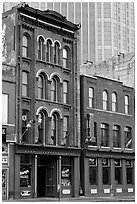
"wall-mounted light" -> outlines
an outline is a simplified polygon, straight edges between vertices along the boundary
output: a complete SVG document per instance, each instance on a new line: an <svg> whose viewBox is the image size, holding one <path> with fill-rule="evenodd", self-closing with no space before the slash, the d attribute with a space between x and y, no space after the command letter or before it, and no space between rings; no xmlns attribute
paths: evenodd
<svg viewBox="0 0 137 204"><path fill-rule="evenodd" d="M26 129L22 135L20 141L20 143L22 143L22 139L25 134L29 129L30 127L31 129L32 124L35 123L35 120L31 120L27 123L26 128Z"/></svg>

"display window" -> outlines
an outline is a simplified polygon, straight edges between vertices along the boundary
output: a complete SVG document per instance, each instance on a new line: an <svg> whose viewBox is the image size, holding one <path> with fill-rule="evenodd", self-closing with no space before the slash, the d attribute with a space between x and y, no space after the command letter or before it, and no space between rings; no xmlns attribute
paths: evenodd
<svg viewBox="0 0 137 204"><path fill-rule="evenodd" d="M89 161L89 181L90 185L97 185L98 183L98 179L97 181L98 176L98 172L97 159L95 158L90 158Z"/></svg>
<svg viewBox="0 0 137 204"><path fill-rule="evenodd" d="M103 185L110 185L110 164L109 159L105 158L102 158L102 163L103 175L102 173L103 179Z"/></svg>
<svg viewBox="0 0 137 204"><path fill-rule="evenodd" d="M132 160L126 160L126 174L127 184L133 184L133 164Z"/></svg>
<svg viewBox="0 0 137 204"><path fill-rule="evenodd" d="M61 171L61 185L65 187L65 186L70 187L71 185L71 167L72 169L71 164L71 160L68 156L68 158L62 158Z"/></svg>

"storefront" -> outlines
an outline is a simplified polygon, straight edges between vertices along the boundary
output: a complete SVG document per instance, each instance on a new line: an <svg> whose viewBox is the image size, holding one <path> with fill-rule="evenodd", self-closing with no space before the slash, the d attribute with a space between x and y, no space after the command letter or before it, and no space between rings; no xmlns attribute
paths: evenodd
<svg viewBox="0 0 137 204"><path fill-rule="evenodd" d="M134 156L130 154L126 153L119 153L99 152L87 151L84 158L83 159L82 165L84 165L84 169L83 173L84 177L82 179L82 186L84 191L84 195L87 196L114 196L129 195L133 195L135 194L134 175Z"/></svg>
<svg viewBox="0 0 137 204"><path fill-rule="evenodd" d="M79 196L80 173L79 162L80 154L80 150L73 148L68 148L68 149L56 147L57 148L51 147L45 147L25 145L16 145L15 166L16 175L15 182L15 198L23 198L30 197L28 198L41 197L72 197Z"/></svg>

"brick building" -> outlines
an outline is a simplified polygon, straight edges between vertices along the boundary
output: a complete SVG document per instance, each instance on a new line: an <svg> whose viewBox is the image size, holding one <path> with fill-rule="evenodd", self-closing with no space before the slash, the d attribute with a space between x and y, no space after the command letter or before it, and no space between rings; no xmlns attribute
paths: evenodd
<svg viewBox="0 0 137 204"><path fill-rule="evenodd" d="M2 80L3 87L2 91L3 95L3 117L2 121L3 133L3 195L3 199L18 198L48 197L53 196L70 197L79 195L80 171L79 172L80 150L80 103L78 91L79 81L79 72L77 62L77 40L79 25L72 23L58 13L50 10L42 11L33 8L24 3L16 6L10 10L3 13L2 25L3 31L2 36L3 52L2 57L3 57Z"/></svg>
<svg viewBox="0 0 137 204"><path fill-rule="evenodd" d="M134 110L134 89L130 87L125 86L122 82L115 80L98 76L92 77L85 75L81 75L80 80L80 86L81 90L80 94L81 110L81 140L82 146L81 169L81 182L83 191L85 196L103 196L120 195L118 196L127 195L134 195L135 193L134 173L135 169L135 153Z"/></svg>

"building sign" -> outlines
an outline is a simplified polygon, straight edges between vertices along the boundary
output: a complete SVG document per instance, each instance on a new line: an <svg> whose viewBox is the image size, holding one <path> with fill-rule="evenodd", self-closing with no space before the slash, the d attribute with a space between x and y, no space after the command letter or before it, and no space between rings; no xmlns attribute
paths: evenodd
<svg viewBox="0 0 137 204"><path fill-rule="evenodd" d="M2 164L3 164L6 165L4 164L8 165L8 155L2 155Z"/></svg>
<svg viewBox="0 0 137 204"><path fill-rule="evenodd" d="M6 142L6 128L2 128L2 142Z"/></svg>

